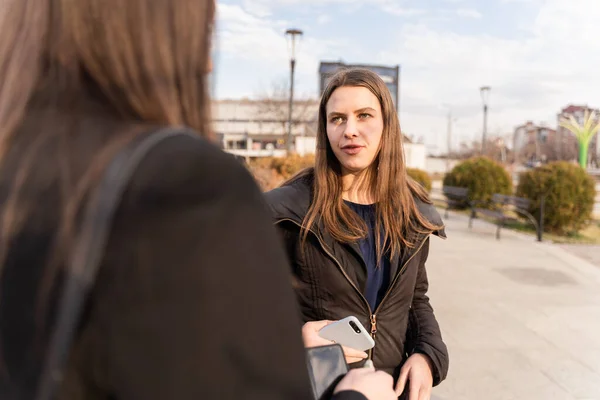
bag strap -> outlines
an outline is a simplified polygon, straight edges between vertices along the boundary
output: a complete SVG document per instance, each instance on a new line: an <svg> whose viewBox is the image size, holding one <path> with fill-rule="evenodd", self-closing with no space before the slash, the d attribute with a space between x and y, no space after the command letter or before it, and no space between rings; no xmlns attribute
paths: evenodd
<svg viewBox="0 0 600 400"><path fill-rule="evenodd" d="M62 381L68 357L86 299L94 285L99 267L103 258L114 216L124 192L137 168L146 155L155 147L167 139L176 136L198 136L192 132L181 128L164 128L136 139L119 151L108 165L99 184L94 190L85 209L81 231L71 252L63 290L59 301L55 326L50 339L47 355L37 390L35 400L52 400Z"/></svg>

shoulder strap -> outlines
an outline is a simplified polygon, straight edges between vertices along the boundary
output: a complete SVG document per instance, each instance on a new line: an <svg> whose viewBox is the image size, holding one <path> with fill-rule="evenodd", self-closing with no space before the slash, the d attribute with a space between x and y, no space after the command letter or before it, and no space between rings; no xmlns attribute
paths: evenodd
<svg viewBox="0 0 600 400"><path fill-rule="evenodd" d="M153 148L168 138L181 135L197 136L190 131L179 128L165 128L135 140L118 153L108 165L100 182L93 192L84 212L82 228L70 255L69 264L62 293L58 305L55 327L50 338L47 355L37 390L35 400L49 400L53 399L62 379L71 346L86 299L94 284L100 264L103 258L114 215L132 176L143 159Z"/></svg>

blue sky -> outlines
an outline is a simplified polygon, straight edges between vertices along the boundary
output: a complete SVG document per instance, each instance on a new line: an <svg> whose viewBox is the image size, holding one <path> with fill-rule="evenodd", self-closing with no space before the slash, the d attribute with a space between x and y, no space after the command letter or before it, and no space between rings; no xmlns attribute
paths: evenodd
<svg viewBox="0 0 600 400"><path fill-rule="evenodd" d="M446 116L450 108L456 121L453 126L454 143L480 138L482 121L480 86L491 85L489 134L508 137L516 126L528 120L556 127L556 113L569 103L585 104L600 108L600 0L444 0L218 0L218 30L216 68L216 98L258 97L276 85L287 85L289 77L289 57L284 31L292 26L306 32L298 47L296 84L298 96L317 98L318 62L342 60L350 63L401 64L401 123L406 133L423 138L432 149L445 150Z"/></svg>

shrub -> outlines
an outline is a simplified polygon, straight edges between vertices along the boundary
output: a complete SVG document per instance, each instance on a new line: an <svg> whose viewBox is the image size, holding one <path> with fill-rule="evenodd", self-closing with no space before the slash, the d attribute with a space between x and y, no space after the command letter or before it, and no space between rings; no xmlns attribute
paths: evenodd
<svg viewBox="0 0 600 400"><path fill-rule="evenodd" d="M315 159L314 155L299 156L294 154L286 157L263 157L251 160L248 167L261 188L266 191L270 190L276 187L284 181L290 178L295 174L305 168L314 166Z"/></svg>
<svg viewBox="0 0 600 400"><path fill-rule="evenodd" d="M248 165L252 167L269 169L273 169L273 161L274 157L261 157L259 158L251 159Z"/></svg>
<svg viewBox="0 0 600 400"><path fill-rule="evenodd" d="M595 181L580 166L566 162L554 162L523 173L520 176L517 192L517 196L530 199L532 203L530 212L535 216L539 216L542 195L546 194L543 219L545 229L561 234L578 231L584 227L590 222L594 204L595 192Z"/></svg>
<svg viewBox="0 0 600 400"><path fill-rule="evenodd" d="M285 179L288 179L303 169L314 166L315 160L314 155L309 155L301 156L294 154L286 157L275 158L271 158L271 167L279 174Z"/></svg>
<svg viewBox="0 0 600 400"><path fill-rule="evenodd" d="M424 187L427 192L430 192L432 187L432 179L426 171L416 168L407 168L407 174L414 180L419 183Z"/></svg>
<svg viewBox="0 0 600 400"><path fill-rule="evenodd" d="M480 205L484 207L489 205L492 197L496 193L508 195L512 194L512 181L510 175L501 165L486 157L475 157L464 161L455 166L444 178L443 182L444 186L452 186L468 188L470 200L480 202Z"/></svg>
<svg viewBox="0 0 600 400"><path fill-rule="evenodd" d="M264 157L253 160L249 163L251 167L269 168L274 170L285 179L288 179L301 170L314 165L315 159L314 155L309 155L301 156L294 154L286 157Z"/></svg>

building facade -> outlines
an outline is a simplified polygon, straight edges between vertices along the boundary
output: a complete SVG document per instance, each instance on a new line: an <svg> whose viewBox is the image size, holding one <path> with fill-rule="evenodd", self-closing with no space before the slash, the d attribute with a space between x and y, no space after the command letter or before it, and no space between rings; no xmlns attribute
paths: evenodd
<svg viewBox="0 0 600 400"><path fill-rule="evenodd" d="M289 102L282 100L258 100L242 99L240 100L217 100L212 103L212 112L213 126L216 134L220 141L223 150L241 157L248 158L272 156L280 157L286 154L285 145L288 129L288 112ZM318 102L314 100L302 100L294 102L292 125L292 147L295 152L301 155L314 154L316 146L316 121L318 110Z"/></svg>
<svg viewBox="0 0 600 400"><path fill-rule="evenodd" d="M381 77L390 91L394 103L398 113L400 110L400 66L385 66L362 64L346 64L342 62L321 62L319 68L319 95L320 97L327 86L332 75L339 70L345 68L364 68L372 71Z"/></svg>
<svg viewBox="0 0 600 400"><path fill-rule="evenodd" d="M543 162L547 160L553 160L557 158L556 153L556 130L543 125L536 125L531 120L524 124L515 128L513 139L513 150L516 160L522 162Z"/></svg>

